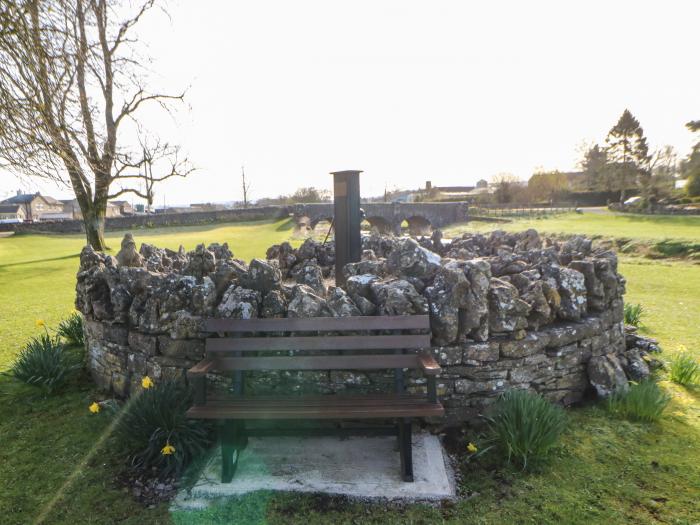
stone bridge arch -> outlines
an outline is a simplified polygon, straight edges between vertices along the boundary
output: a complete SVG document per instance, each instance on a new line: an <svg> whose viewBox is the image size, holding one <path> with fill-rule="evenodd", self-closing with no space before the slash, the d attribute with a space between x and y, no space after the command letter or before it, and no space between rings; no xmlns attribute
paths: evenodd
<svg viewBox="0 0 700 525"><path fill-rule="evenodd" d="M409 224L409 232L413 235L424 235L432 229L440 228L455 222L464 222L468 220L468 204L464 202L434 203L361 203L362 208L365 212L365 219L374 228L383 233L390 233L401 234L401 224L405 219ZM291 206L291 213L300 225L305 224L313 229L321 220L332 220L334 208L332 203L310 203L308 204L298 204Z"/></svg>
<svg viewBox="0 0 700 525"><path fill-rule="evenodd" d="M420 236L429 235L432 231L432 225L429 219L423 216L419 215L413 215L404 218L400 224L406 221L408 227L408 231L411 236Z"/></svg>
<svg viewBox="0 0 700 525"><path fill-rule="evenodd" d="M391 220L381 216L365 216L365 221L369 223L371 229L381 234L390 234L395 233L396 229L394 225Z"/></svg>

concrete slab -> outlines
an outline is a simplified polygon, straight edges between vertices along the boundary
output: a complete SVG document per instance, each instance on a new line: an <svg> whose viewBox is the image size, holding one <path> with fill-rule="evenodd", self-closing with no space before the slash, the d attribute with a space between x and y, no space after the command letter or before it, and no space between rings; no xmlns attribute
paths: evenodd
<svg viewBox="0 0 700 525"><path fill-rule="evenodd" d="M413 435L414 482L402 482L399 473L399 455L395 448L396 437L352 437L343 439L336 437L276 437L250 438L248 446L241 455L236 475L231 483L225 484L220 483L221 462L218 454L214 455L200 480L196 483L189 496L183 493L174 504L182 508L206 506L206 500L226 496L240 495L259 490L317 492L361 498L373 498L417 500L436 500L454 497L455 493L452 472L438 437L425 433L417 433Z"/></svg>

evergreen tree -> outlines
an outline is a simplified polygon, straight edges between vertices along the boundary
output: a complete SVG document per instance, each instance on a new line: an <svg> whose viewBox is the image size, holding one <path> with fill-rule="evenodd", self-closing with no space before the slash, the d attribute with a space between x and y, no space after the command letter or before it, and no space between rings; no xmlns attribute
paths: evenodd
<svg viewBox="0 0 700 525"><path fill-rule="evenodd" d="M606 139L606 153L611 166L609 176L611 181L608 185L611 189L620 190L620 202L624 201L626 190L636 185L647 186L644 182L650 176L649 163L650 159L648 146L644 132L638 120L626 108L615 126L610 130Z"/></svg>
<svg viewBox="0 0 700 525"><path fill-rule="evenodd" d="M694 145L690 154L683 163L682 170L682 175L688 179L686 190L689 196L700 196L700 139ZM686 127L692 132L700 132L700 120L687 122Z"/></svg>
<svg viewBox="0 0 700 525"><path fill-rule="evenodd" d="M586 181L586 185L588 189L601 188L611 190L608 186L610 182L606 176L608 166L608 159L606 150L595 143L592 147L585 151L583 160L580 163L581 168L584 173Z"/></svg>

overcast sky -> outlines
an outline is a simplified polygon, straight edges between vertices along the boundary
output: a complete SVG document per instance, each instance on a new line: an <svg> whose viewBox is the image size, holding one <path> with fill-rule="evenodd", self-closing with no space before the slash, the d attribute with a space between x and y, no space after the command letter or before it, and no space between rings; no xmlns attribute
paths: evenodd
<svg viewBox="0 0 700 525"><path fill-rule="evenodd" d="M141 26L141 39L153 57L154 84L176 90L189 86L186 110L178 111L174 118L148 114L150 127L180 142L199 170L186 181L172 182L156 190L156 205L167 204L241 199L240 170L244 164L254 198L290 193L299 186L330 188L329 170L364 169L361 185L363 196L382 194L384 187L418 188L428 179L435 185L469 185L503 171L527 179L536 168L574 170L582 141L602 141L625 107L640 119L652 147L671 144L684 156L689 151L692 137L683 124L700 116L700 74L697 33L700 1L515 1L503 2L431 1L189 1L182 0L169 6L170 18L154 12ZM67 197L69 190L19 181L4 173L0 177L0 198L18 188Z"/></svg>

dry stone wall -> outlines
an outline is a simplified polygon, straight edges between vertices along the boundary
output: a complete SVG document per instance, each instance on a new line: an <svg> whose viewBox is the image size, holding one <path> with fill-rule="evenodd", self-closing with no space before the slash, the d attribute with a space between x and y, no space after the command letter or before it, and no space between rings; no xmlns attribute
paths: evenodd
<svg viewBox="0 0 700 525"><path fill-rule="evenodd" d="M124 397L137 390L142 377L185 377L184 371L204 356L203 318L215 316L233 318L430 314L433 345L429 348L443 368L437 384L451 423L472 419L507 388L529 388L555 401L570 405L592 392L602 397L627 386L628 378L638 379L650 373L643 355L650 349L627 345L623 322L624 278L618 273L615 253L592 248L591 240L579 237L564 242L541 237L533 230L515 234L497 232L487 235L466 235L445 243L438 230L431 238L414 239L375 235L364 238L362 261L345 266L346 287L334 287L334 246L309 239L296 249L288 243L272 246L264 259L255 259L248 264L236 258L227 244L200 245L193 251L162 249L143 243L138 251L132 235L126 235L117 258L83 248L77 282L76 306L85 317L89 367L98 386ZM354 371L270 371L247 375L247 390L270 393L377 391L393 388L393 372L369 373ZM409 391L424 391L424 379L417 375L408 379Z"/></svg>

